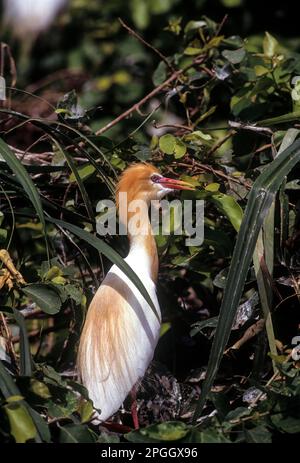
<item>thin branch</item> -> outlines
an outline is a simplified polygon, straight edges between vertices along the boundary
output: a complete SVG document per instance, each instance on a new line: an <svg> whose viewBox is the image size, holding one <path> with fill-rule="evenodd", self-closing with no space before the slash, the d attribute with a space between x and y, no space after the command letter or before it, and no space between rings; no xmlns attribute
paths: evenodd
<svg viewBox="0 0 300 463"><path fill-rule="evenodd" d="M265 321L264 319L260 319L248 328L240 339L237 341L224 352L225 355L229 353L230 351L234 350L238 350L243 344L247 342L258 334L262 331L265 325Z"/></svg>
<svg viewBox="0 0 300 463"><path fill-rule="evenodd" d="M153 126L155 129L168 128L182 129L188 131L193 132L194 129L191 127L185 125L175 124L165 124L159 125L155 122L154 121Z"/></svg>
<svg viewBox="0 0 300 463"><path fill-rule="evenodd" d="M222 139L217 142L207 153L207 156L209 156L211 155L217 150L229 139L237 132L234 130L230 130L228 134Z"/></svg>
<svg viewBox="0 0 300 463"><path fill-rule="evenodd" d="M223 18L216 32L216 36L218 36L223 28L225 23L226 22L228 18L228 14L226 14Z"/></svg>
<svg viewBox="0 0 300 463"><path fill-rule="evenodd" d="M253 131L259 133L264 133L268 134L273 135L273 131L269 128L265 127L259 127L255 125L246 124L242 122L230 121L228 121L229 126L235 129L242 130L246 130Z"/></svg>
<svg viewBox="0 0 300 463"><path fill-rule="evenodd" d="M168 60L159 50L149 43L144 39L136 32L132 29L120 18L118 18L119 21L122 26L132 35L138 40L157 54L164 62L170 70L171 72L175 72L176 71L174 67L170 64Z"/></svg>
<svg viewBox="0 0 300 463"><path fill-rule="evenodd" d="M136 103L109 123L97 131L96 134L97 136L102 134L117 124L124 119L131 115L135 111L139 111L140 107L144 104L150 99L157 94L169 84L178 78L184 71L180 70L175 72L165 81L157 87L155 88L137 103Z"/></svg>
<svg viewBox="0 0 300 463"><path fill-rule="evenodd" d="M194 160L193 160L191 164L177 162L176 165L177 166L187 167L191 169L196 168L209 172L216 176L226 179L227 181L231 181L235 183L239 184L243 186L249 190L251 189L251 185L246 182L232 176L228 175L221 171L215 169L211 166L200 163Z"/></svg>
<svg viewBox="0 0 300 463"><path fill-rule="evenodd" d="M172 82L179 78L179 77L196 64L200 64L205 60L205 56L201 56L201 60L200 58L197 59L197 63L194 62L183 69L176 71L167 79L163 83L156 87L154 89L138 102L133 105L128 109L116 118L96 132L96 135L100 135L102 134L117 124L121 121L129 116L135 111L139 111L141 106L154 96L158 94L162 90Z"/></svg>

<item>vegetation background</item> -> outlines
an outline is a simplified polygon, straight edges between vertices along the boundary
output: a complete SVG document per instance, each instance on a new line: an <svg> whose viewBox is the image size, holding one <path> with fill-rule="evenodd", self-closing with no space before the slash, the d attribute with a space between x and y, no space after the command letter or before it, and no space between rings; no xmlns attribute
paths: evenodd
<svg viewBox="0 0 300 463"><path fill-rule="evenodd" d="M300 333L300 224L299 199L300 37L294 2L273 1L263 12L261 2L241 0L159 0L110 0L69 0L47 29L39 31L38 17L9 19L5 13L5 2L1 2L1 92L6 84L6 99L0 101L0 329L0 442L271 442L296 439L300 432L300 392L299 355L295 349ZM140 430L133 430L129 404L125 404L109 426L92 425L93 407L84 388L77 381L74 365L78 339L89 301L112 262L124 267L127 244L125 237L96 237L96 226L102 199L112 198L116 179L129 163L150 160L168 175L191 179L197 191L181 193L183 199L205 199L205 241L200 247L185 247L185 237L158 235L157 242L161 262L158 292L164 320L154 361L148 371L138 394ZM42 16L45 21L51 0L43 1Z"/></svg>

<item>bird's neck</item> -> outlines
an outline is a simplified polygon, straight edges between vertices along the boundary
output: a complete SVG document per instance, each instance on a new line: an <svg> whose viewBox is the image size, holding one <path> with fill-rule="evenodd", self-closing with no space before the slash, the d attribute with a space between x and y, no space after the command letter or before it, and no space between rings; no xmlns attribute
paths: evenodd
<svg viewBox="0 0 300 463"><path fill-rule="evenodd" d="M129 239L130 245L129 256L135 256L141 266L145 265L145 269L148 270L153 281L156 282L158 274L158 259L157 248L156 243L154 237L151 232L151 227L149 223L149 231L147 234L139 235L134 236L129 234Z"/></svg>
<svg viewBox="0 0 300 463"><path fill-rule="evenodd" d="M126 210L126 213L122 216L126 215L126 221L128 229L128 235L130 246L130 248L128 256L139 263L140 268L149 272L150 276L155 283L157 281L158 271L158 257L157 248L151 225L149 219L148 213L149 205L146 201L143 210L139 210L139 215L137 216L135 211Z"/></svg>

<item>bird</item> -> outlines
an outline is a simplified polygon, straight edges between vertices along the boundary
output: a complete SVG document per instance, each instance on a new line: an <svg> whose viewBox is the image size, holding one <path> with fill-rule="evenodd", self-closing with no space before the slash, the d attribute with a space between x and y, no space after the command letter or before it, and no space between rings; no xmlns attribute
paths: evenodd
<svg viewBox="0 0 300 463"><path fill-rule="evenodd" d="M141 233L128 231L129 251L124 260L138 276L150 296L157 313L156 314L127 275L115 265L111 267L95 294L89 306L80 339L77 357L77 368L80 380L87 390L95 408L100 412L99 417L100 422L107 420L118 411L125 399L141 380L152 359L159 336L161 321L161 313L156 292L156 285L158 274L158 252L148 216L148 209L152 200L159 200L174 190L194 190L193 186L181 180L164 177L154 165L146 163L136 163L126 168L121 175L116 190L116 199L120 223L127 223L133 216L130 206L132 201L141 200L146 206L142 220L147 227ZM126 193L128 206L124 207L120 193ZM138 426L133 415L134 426Z"/></svg>
<svg viewBox="0 0 300 463"><path fill-rule="evenodd" d="M4 22L12 28L14 35L24 40L26 38L30 37L35 38L41 32L47 30L52 23L59 12L68 2L68 0L4 0Z"/></svg>

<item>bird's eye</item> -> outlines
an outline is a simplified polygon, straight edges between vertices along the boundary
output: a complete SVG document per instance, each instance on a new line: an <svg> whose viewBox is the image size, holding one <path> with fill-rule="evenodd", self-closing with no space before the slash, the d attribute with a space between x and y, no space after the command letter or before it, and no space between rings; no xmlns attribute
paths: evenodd
<svg viewBox="0 0 300 463"><path fill-rule="evenodd" d="M158 183L161 178L161 176L157 174L153 174L151 177L151 181L154 183Z"/></svg>

